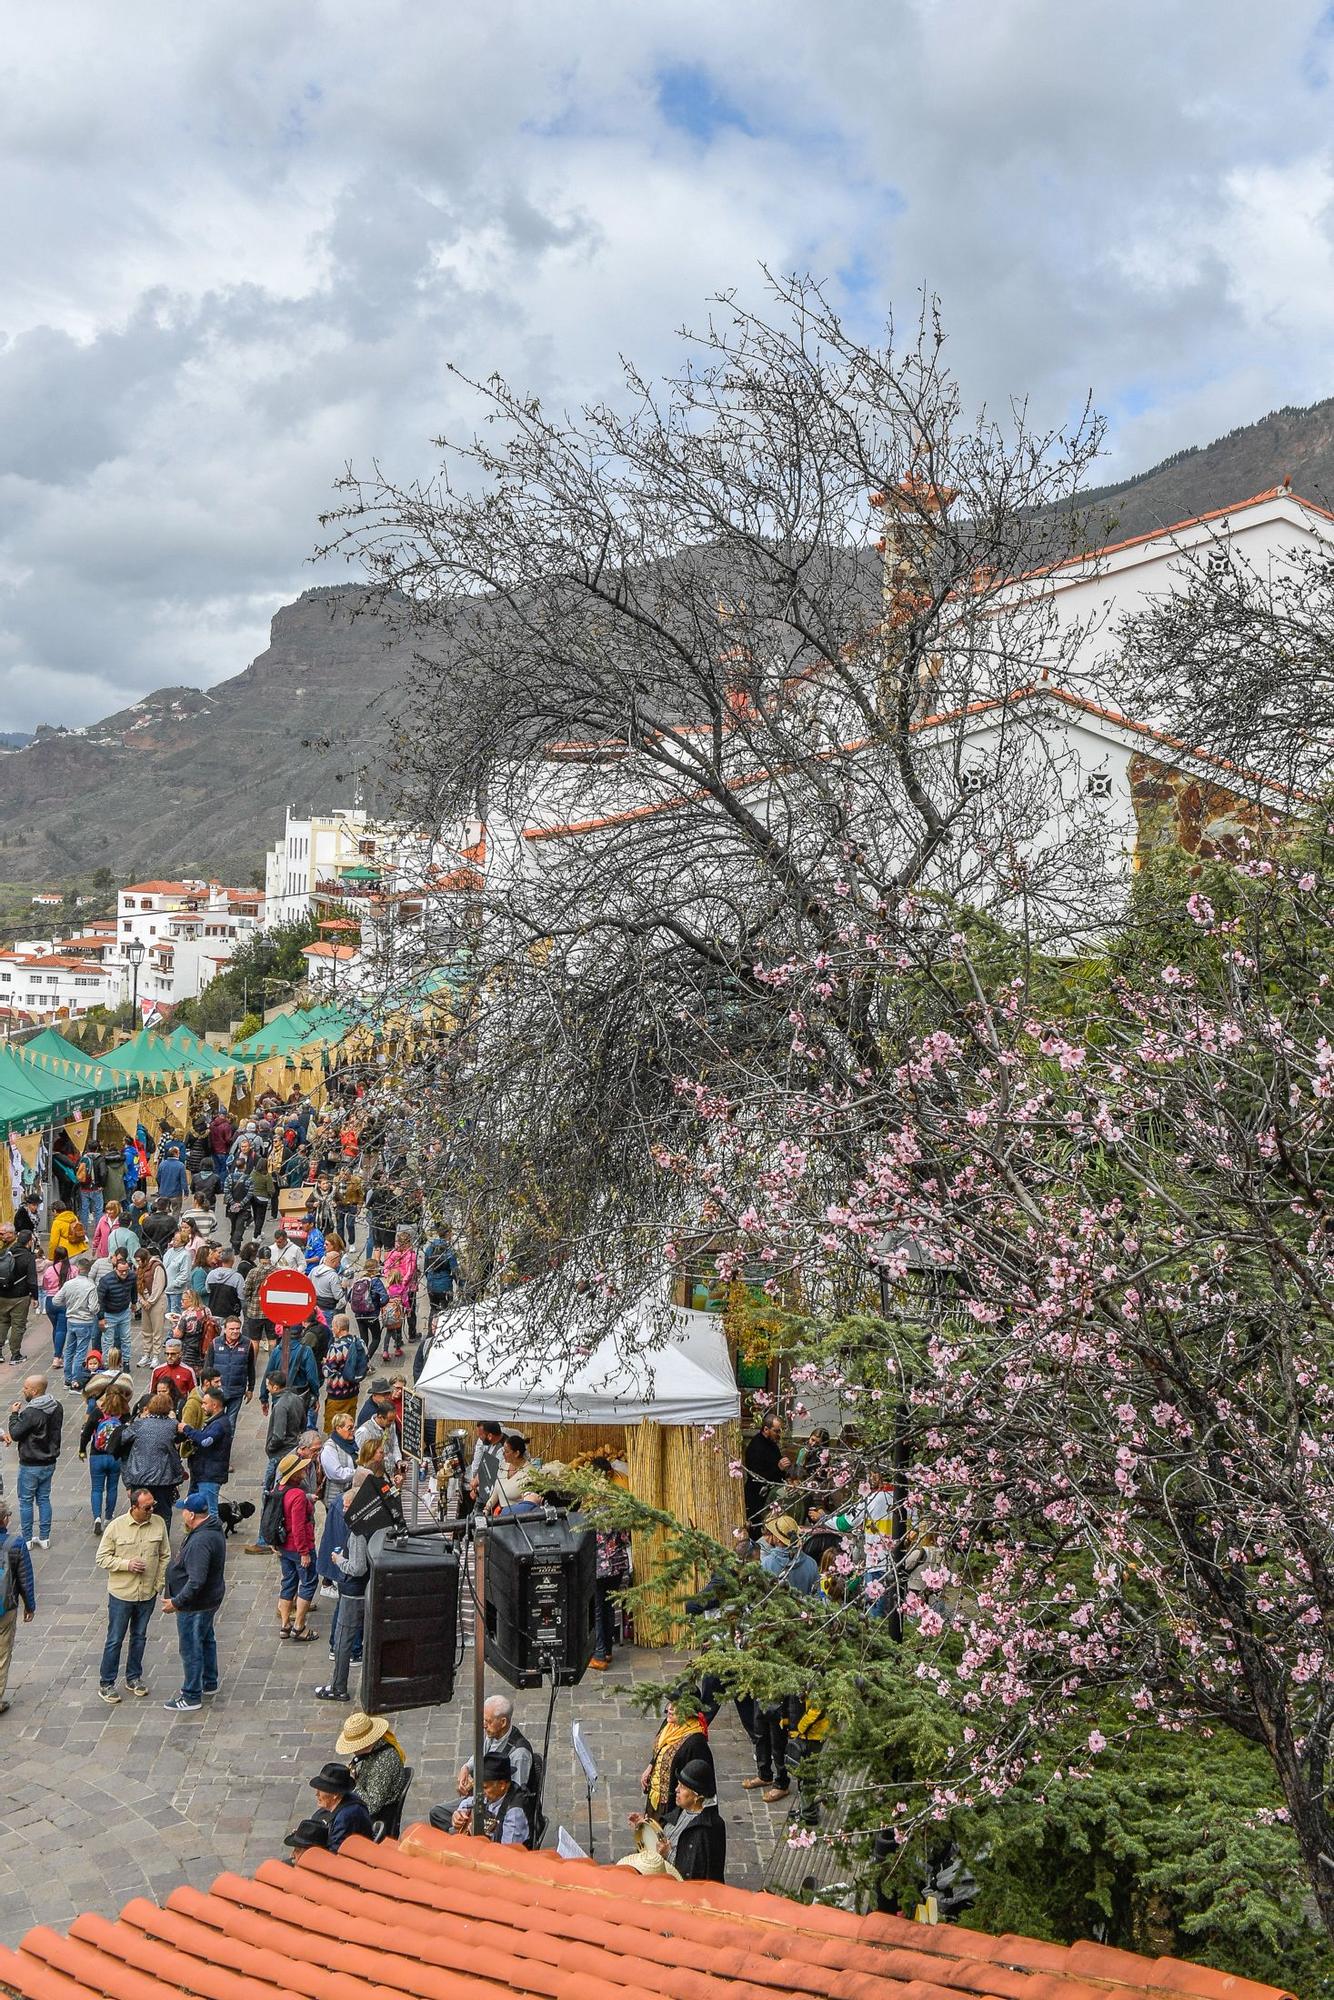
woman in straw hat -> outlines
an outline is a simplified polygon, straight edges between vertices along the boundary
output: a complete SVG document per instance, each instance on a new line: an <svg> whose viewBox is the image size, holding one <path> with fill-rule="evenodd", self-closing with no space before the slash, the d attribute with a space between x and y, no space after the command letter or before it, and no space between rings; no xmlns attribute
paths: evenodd
<svg viewBox="0 0 1334 2000"><path fill-rule="evenodd" d="M400 1790L405 1766L403 1753L386 1718L355 1712L348 1716L335 1745L336 1754L349 1760L357 1791L364 1800L373 1821L381 1818Z"/></svg>
<svg viewBox="0 0 1334 2000"><path fill-rule="evenodd" d="M309 1643L315 1635L307 1620L317 1584L314 1502L307 1484L315 1452L302 1443L278 1464L275 1483L282 1492L282 1506L286 1533L284 1546L280 1549L281 1577L277 1610L281 1636L295 1643Z"/></svg>

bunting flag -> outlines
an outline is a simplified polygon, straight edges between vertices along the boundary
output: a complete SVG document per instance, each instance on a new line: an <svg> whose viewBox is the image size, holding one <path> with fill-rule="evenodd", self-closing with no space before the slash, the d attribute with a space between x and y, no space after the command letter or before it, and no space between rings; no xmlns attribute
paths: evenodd
<svg viewBox="0 0 1334 2000"><path fill-rule="evenodd" d="M189 1118L190 1092L188 1087L183 1087L170 1093L165 1100L165 1112L167 1121L175 1133L184 1133L188 1130Z"/></svg>
<svg viewBox="0 0 1334 2000"><path fill-rule="evenodd" d="M14 1141L25 1164L31 1169L36 1168L40 1156L44 1135L40 1129L34 1132L14 1136Z"/></svg>
<svg viewBox="0 0 1334 2000"><path fill-rule="evenodd" d="M90 1117L86 1114L68 1118L65 1122L65 1129L76 1148L82 1153L85 1147L91 1123Z"/></svg>
<svg viewBox="0 0 1334 2000"><path fill-rule="evenodd" d="M269 1058L254 1064L252 1071L252 1092L257 1097L262 1096L267 1090L281 1094L281 1064L278 1059Z"/></svg>
<svg viewBox="0 0 1334 2000"><path fill-rule="evenodd" d="M163 1125L164 1100L160 1098L146 1098L140 1100L137 1110L138 1121L152 1139L156 1139Z"/></svg>

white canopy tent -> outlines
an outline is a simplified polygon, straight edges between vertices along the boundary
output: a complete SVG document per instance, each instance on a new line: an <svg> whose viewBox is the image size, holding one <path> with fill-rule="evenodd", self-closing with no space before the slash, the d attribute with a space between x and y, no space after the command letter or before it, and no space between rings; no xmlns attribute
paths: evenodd
<svg viewBox="0 0 1334 2000"><path fill-rule="evenodd" d="M536 1302L520 1288L497 1299L442 1314L418 1383L428 1417L474 1421L487 1416L509 1424L620 1424L703 1425L724 1423L740 1415L740 1399L719 1315L681 1309L648 1295L606 1329L589 1306L584 1340L575 1314L545 1349L536 1348L531 1325Z"/></svg>

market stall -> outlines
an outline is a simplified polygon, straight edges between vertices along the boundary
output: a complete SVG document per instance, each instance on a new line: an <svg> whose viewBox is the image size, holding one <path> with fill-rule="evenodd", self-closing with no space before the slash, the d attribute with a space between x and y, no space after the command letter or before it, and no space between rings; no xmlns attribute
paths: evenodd
<svg viewBox="0 0 1334 2000"><path fill-rule="evenodd" d="M531 1328L533 1302L521 1288L496 1299L444 1314L418 1383L430 1419L469 1424L488 1416L523 1431L535 1456L565 1460L603 1445L625 1460L631 1494L728 1544L743 1518L741 1485L729 1468L740 1459L740 1401L720 1316L678 1308L657 1297L646 1298L606 1327L590 1302L581 1328L579 1308L558 1339L535 1345ZM649 1643L665 1643L676 1635L675 1607L663 1597L637 1611L637 1635ZM657 1532L635 1536L635 1581L651 1586L663 1560Z"/></svg>

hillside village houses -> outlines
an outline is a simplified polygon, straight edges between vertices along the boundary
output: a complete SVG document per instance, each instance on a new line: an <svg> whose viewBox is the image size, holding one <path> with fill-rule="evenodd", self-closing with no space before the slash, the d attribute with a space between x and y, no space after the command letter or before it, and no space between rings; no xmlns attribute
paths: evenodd
<svg viewBox="0 0 1334 2000"><path fill-rule="evenodd" d="M88 919L72 935L18 941L10 950L0 951L0 1017L10 1029L83 1014L95 1006L116 1007L131 999L135 987L128 947L135 942L145 947L137 984L140 1009L145 1018L168 1011L183 999L196 997L230 958L240 939L257 929L263 920L263 897L257 890L232 888L214 882L150 880L127 885L118 892L116 919Z"/></svg>
<svg viewBox="0 0 1334 2000"><path fill-rule="evenodd" d="M12 1027L125 1003L133 988L127 946L144 945L137 989L141 1011L148 1019L201 992L254 929L315 918L321 935L305 952L311 991L349 997L421 965L420 939L440 902L476 896L491 869L538 877L551 846L612 836L620 814L671 808L671 800L646 799L623 745L565 743L535 762L521 821L461 827L454 847L433 847L412 830L376 821L359 803L302 814L288 807L282 834L266 852L264 892L200 880L145 880L119 890L116 919L80 919L73 934L21 941L0 955L0 1019ZM1013 584L1014 593L1040 594L1060 679L1036 676L1032 687L1002 703L977 702L965 717L924 713L914 727L952 756L962 729L961 783L965 790L1016 784L1020 769L1032 775L1042 823L1032 847L1058 855L1077 817L1104 849L1112 879L1125 878L1149 843L1170 838L1192 852L1243 826L1256 808L1235 772L1167 738L1151 718L1123 714L1105 692L1103 663L1120 620L1174 587L1190 565L1248 565L1260 574L1303 550L1334 541L1334 514L1292 492L1287 482L1222 509L1104 547ZM54 889L32 899L36 909L64 901Z"/></svg>

